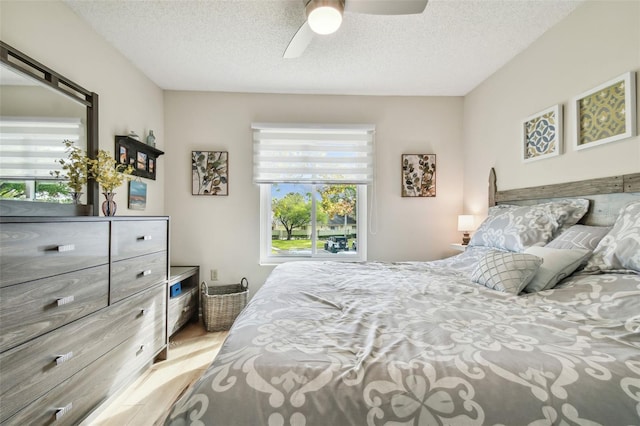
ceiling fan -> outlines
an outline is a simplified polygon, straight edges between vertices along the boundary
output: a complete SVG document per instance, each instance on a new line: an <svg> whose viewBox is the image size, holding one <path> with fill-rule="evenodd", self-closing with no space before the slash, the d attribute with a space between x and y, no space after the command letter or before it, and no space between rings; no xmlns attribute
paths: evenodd
<svg viewBox="0 0 640 426"><path fill-rule="evenodd" d="M336 31L341 26L343 12L383 15L395 15L420 14L425 10L428 0L302 0L305 6L306 20L292 38L283 55L285 59L299 58L316 34L330 34Z"/></svg>

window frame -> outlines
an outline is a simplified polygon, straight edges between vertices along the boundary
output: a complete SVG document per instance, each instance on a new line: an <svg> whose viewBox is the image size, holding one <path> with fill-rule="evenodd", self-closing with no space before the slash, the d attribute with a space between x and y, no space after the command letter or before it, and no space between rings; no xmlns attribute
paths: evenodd
<svg viewBox="0 0 640 426"><path fill-rule="evenodd" d="M275 265L287 262L296 261L324 261L329 260L333 261L346 262L367 261L367 198L368 186L364 184L357 184L357 201L356 214L357 232L356 239L358 247L355 255L339 256L332 254L317 253L316 243L317 239L315 209L316 198L313 201L314 205L311 210L311 220L310 224L312 231L312 248L311 255L307 256L280 256L271 254L272 229L271 192L272 184L260 184L260 265ZM325 185L323 183L309 185ZM314 188L314 194L318 193Z"/></svg>

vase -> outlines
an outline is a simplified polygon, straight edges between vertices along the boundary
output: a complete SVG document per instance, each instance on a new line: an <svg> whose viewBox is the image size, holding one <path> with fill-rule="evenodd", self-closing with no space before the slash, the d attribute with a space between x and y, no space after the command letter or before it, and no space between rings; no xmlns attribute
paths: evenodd
<svg viewBox="0 0 640 426"><path fill-rule="evenodd" d="M102 204L102 211L105 217L106 216L115 216L116 211L117 209L117 205L113 198L115 195L115 193L109 192L104 192L103 195L104 195L106 199Z"/></svg>
<svg viewBox="0 0 640 426"><path fill-rule="evenodd" d="M148 145L154 147L155 147L155 136L153 132L153 130L149 130L149 133L146 139L147 146Z"/></svg>
<svg viewBox="0 0 640 426"><path fill-rule="evenodd" d="M73 192L71 193L73 204L77 205L80 204L80 200L83 193L84 192Z"/></svg>

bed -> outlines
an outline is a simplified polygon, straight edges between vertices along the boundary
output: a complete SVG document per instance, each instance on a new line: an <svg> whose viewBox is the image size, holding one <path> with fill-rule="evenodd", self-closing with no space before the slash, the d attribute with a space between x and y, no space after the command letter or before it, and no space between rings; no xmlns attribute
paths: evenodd
<svg viewBox="0 0 640 426"><path fill-rule="evenodd" d="M639 174L619 177L615 197L610 187L596 189L583 183L547 189L529 188L525 193L535 193L539 202L533 205L518 192L490 192L490 212L464 253L439 261L387 263L290 262L277 267L237 319L217 357L197 383L172 407L166 425L493 425L640 425L640 201ZM548 200L548 195L559 193L565 198Z"/></svg>

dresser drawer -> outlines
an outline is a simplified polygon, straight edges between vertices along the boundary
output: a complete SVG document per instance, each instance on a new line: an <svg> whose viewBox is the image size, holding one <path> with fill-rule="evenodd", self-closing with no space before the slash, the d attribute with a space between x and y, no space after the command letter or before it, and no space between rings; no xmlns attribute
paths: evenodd
<svg viewBox="0 0 640 426"><path fill-rule="evenodd" d="M109 291L109 269L107 265L103 265L53 277L16 285L0 288L0 353L6 350L107 306Z"/></svg>
<svg viewBox="0 0 640 426"><path fill-rule="evenodd" d="M147 288L167 278L167 253L164 251L157 253L133 258L113 263L112 265L111 286L111 303L113 303Z"/></svg>
<svg viewBox="0 0 640 426"><path fill-rule="evenodd" d="M2 409L0 415L2 421L32 401L91 363L111 349L128 339L138 339L140 334L158 327L163 331L165 326L166 286L162 284L113 306L74 322L5 352L0 355L0 405Z"/></svg>
<svg viewBox="0 0 640 426"><path fill-rule="evenodd" d="M132 337L101 357L25 407L2 423L8 425L47 425L55 422L55 425L76 425L110 396L116 392L132 379L132 374L140 371L153 360L154 355L164 347L164 339L157 330L159 325L149 324L139 334L147 337L143 339Z"/></svg>
<svg viewBox="0 0 640 426"><path fill-rule="evenodd" d="M21 283L108 263L109 248L106 243L109 239L109 222L61 222L59 223L3 223L0 227L0 282L0 287Z"/></svg>
<svg viewBox="0 0 640 426"><path fill-rule="evenodd" d="M167 243L168 221L114 221L112 224L112 260L116 261L136 256L139 256L165 250L167 249Z"/></svg>
<svg viewBox="0 0 640 426"><path fill-rule="evenodd" d="M196 286L178 297L169 299L168 314L168 333L170 336L191 319L195 317L197 313L199 290Z"/></svg>

